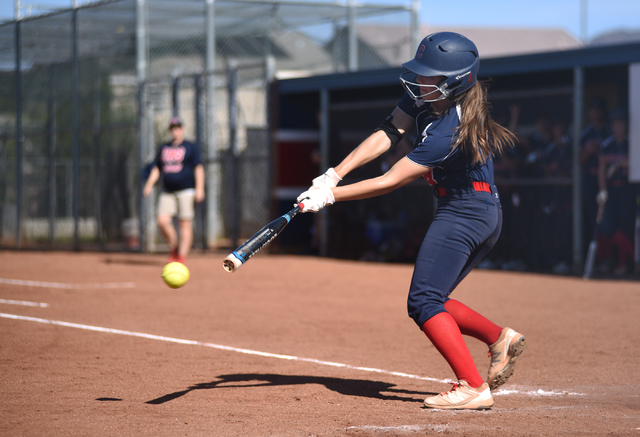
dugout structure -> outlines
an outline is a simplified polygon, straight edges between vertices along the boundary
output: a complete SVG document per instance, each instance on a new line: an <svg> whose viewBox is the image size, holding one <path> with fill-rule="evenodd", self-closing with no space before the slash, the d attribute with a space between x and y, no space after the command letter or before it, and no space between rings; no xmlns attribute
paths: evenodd
<svg viewBox="0 0 640 437"><path fill-rule="evenodd" d="M175 114L183 119L187 138L199 142L206 166L207 201L197 209L196 247L233 247L241 237L250 235L270 219L271 139L269 135L271 86L275 78L385 67L384 47L366 46L356 38L357 26L385 22L415 30L399 43L407 49L417 44L417 1L394 5L336 2L243 0L103 0L69 9L51 11L35 16L21 16L0 26L0 245L9 248L91 249L149 251L164 250L154 222L155 201L140 196L146 168L159 142L166 141L168 120Z"/></svg>
<svg viewBox="0 0 640 437"><path fill-rule="evenodd" d="M520 140L507 159L496 160L496 181L501 194L504 216L503 231L498 243L483 266L515 270L581 274L595 216L585 212L584 203L590 200L581 188L581 176L577 145L580 132L588 124L587 107L594 97L605 99L608 109L628 107L633 98L630 90L639 88L636 73L640 59L640 44L634 43L492 59L481 59L479 75L481 80L489 80L489 98L494 119L516 131ZM305 167L304 173L316 174L337 163L369 134L393 109L404 92L398 79L403 69L391 68L364 72L338 74L278 81L277 136L280 140L275 155L279 157L275 192L282 212L308 184L304 177L295 177L288 171L294 164ZM336 204L301 225L297 235L293 235L294 223L279 243L296 247L302 244L313 252L332 257L382 261L413 262L431 218L434 206L433 195L425 180L419 180L391 193L377 198ZM549 170L541 165L547 148L536 145L546 124L547 129L561 128L569 147L564 169ZM348 176L347 183L381 174L412 147L410 143L401 144L398 151L386 155ZM631 143L632 153L640 154L639 137ZM640 116L637 110L631 113L632 120Z"/></svg>

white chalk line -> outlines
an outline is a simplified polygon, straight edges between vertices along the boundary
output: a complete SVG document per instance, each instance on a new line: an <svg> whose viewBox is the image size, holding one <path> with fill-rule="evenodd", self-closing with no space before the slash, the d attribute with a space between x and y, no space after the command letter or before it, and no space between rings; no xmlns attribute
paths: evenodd
<svg viewBox="0 0 640 437"><path fill-rule="evenodd" d="M149 334L94 326L39 318L0 313L0 317L9 319L20 320L67 327L92 331L122 335L189 345L193 345L240 353L293 361L306 362L321 365L390 375L421 380L448 383L449 381L397 372L367 367L352 366L347 364L281 354L277 354L221 345L216 344Z"/></svg>
<svg viewBox="0 0 640 437"><path fill-rule="evenodd" d="M47 288L70 289L107 289L130 288L135 288L136 284L132 282L114 283L94 283L80 284L68 283L46 282L0 278L0 283L15 285Z"/></svg>
<svg viewBox="0 0 640 437"><path fill-rule="evenodd" d="M368 367L354 366L346 364L281 354L277 354L227 346L203 342L129 331L95 326L16 315L4 313L0 313L1 318L27 321L106 333L123 335L180 344L206 347L245 354L294 361L311 363L319 365L376 373L420 380L436 382L447 384L452 382L448 379L445 380L380 369ZM506 390L502 389L493 394L495 395L524 394L531 396L580 395L579 393L557 392L552 391L548 392L540 390L534 391L522 392L515 390Z"/></svg>
<svg viewBox="0 0 640 437"><path fill-rule="evenodd" d="M39 307L49 307L49 303L44 303L25 301L10 300L4 299L0 299L0 304L9 304L26 306Z"/></svg>
<svg viewBox="0 0 640 437"><path fill-rule="evenodd" d="M442 432L451 428L450 424L438 425L433 425L429 424L427 425L411 425L389 426L376 426L370 425L356 426L352 426L345 428L348 430L361 430L387 433L392 432L408 432L433 431Z"/></svg>

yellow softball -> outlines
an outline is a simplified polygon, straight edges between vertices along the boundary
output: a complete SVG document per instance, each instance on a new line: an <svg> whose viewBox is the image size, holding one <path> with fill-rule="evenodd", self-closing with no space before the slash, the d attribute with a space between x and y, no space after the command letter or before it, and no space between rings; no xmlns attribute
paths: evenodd
<svg viewBox="0 0 640 437"><path fill-rule="evenodd" d="M183 286L189 279L190 273L188 269L184 264L177 262L172 262L164 266L162 273L162 277L165 282L169 287L174 288L179 288Z"/></svg>

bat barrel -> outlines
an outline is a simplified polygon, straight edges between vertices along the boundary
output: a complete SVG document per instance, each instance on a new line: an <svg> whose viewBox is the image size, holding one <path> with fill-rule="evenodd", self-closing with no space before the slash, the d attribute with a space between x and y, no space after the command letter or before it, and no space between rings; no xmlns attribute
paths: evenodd
<svg viewBox="0 0 640 437"><path fill-rule="evenodd" d="M286 214L278 218L265 226L244 243L226 257L223 262L223 267L225 271L232 273L244 264L248 260L278 235L287 225L296 214L301 211L304 206L301 202L294 208Z"/></svg>
<svg viewBox="0 0 640 437"><path fill-rule="evenodd" d="M231 273L235 271L237 269L242 266L243 262L234 254L236 253L231 253L224 259L223 263L223 267L226 271Z"/></svg>

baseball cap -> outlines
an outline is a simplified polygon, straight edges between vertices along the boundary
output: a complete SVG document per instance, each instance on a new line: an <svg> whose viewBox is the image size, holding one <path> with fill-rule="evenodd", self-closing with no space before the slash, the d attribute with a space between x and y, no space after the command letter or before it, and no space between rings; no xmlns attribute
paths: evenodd
<svg viewBox="0 0 640 437"><path fill-rule="evenodd" d="M607 109L607 104L605 100L601 97L594 97L590 102L589 106L605 110Z"/></svg>
<svg viewBox="0 0 640 437"><path fill-rule="evenodd" d="M610 112L609 117L611 120L616 119L626 120L627 118L627 111L623 108L615 108Z"/></svg>
<svg viewBox="0 0 640 437"><path fill-rule="evenodd" d="M182 123L181 119L177 117L173 117L170 122L169 127L169 129L171 129L175 126L182 127Z"/></svg>

